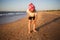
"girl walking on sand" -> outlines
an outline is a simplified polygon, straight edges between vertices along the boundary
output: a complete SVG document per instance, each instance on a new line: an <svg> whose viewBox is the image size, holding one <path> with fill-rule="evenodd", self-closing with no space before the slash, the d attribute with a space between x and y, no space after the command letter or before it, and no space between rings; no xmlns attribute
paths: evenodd
<svg viewBox="0 0 60 40"><path fill-rule="evenodd" d="M36 26L36 18L37 14L35 9L35 5L34 7L33 3L30 3L27 10L28 18L28 33L30 33L31 22L33 25L33 31L36 32L35 28Z"/></svg>

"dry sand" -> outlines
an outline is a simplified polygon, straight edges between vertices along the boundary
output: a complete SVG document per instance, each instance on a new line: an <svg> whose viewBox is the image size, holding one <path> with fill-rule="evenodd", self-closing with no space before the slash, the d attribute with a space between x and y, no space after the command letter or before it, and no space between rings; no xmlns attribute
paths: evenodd
<svg viewBox="0 0 60 40"><path fill-rule="evenodd" d="M36 28L37 32L36 33L32 31L31 34L28 34L28 27L27 29L28 23L28 19L26 15L26 17L11 23L5 24L1 24L0 27L0 40L60 40L60 11L55 11L45 12L41 11L43 12L36 12L38 13L38 17L36 22L37 24Z"/></svg>

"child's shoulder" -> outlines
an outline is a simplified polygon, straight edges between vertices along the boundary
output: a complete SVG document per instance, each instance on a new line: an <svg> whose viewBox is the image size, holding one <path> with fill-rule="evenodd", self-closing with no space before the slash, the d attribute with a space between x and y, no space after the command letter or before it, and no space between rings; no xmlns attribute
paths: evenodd
<svg viewBox="0 0 60 40"><path fill-rule="evenodd" d="M28 8L27 11L28 12L30 12Z"/></svg>

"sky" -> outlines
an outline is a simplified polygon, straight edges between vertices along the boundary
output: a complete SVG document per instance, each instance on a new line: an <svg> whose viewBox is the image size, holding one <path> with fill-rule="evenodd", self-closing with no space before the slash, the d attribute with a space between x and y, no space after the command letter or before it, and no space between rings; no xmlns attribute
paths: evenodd
<svg viewBox="0 0 60 40"><path fill-rule="evenodd" d="M35 6L37 11L38 10L58 10L59 9L60 11L60 0L0 0L0 11L26 11L28 7L29 2L30 3L33 3Z"/></svg>

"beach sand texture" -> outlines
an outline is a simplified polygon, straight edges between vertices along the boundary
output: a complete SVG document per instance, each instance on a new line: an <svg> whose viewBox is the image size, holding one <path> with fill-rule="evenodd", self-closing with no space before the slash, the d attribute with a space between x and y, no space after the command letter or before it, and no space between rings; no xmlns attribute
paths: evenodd
<svg viewBox="0 0 60 40"><path fill-rule="evenodd" d="M13 22L6 24L1 24L0 27L0 40L60 40L60 11L47 11L49 12L45 11L46 12L41 11L36 13L38 13L38 14L37 18L38 16L36 23L37 24L36 28L37 32L36 33L32 31L30 32L32 33L28 34L28 16L27 18L28 15L24 18L21 19L14 22Z"/></svg>

